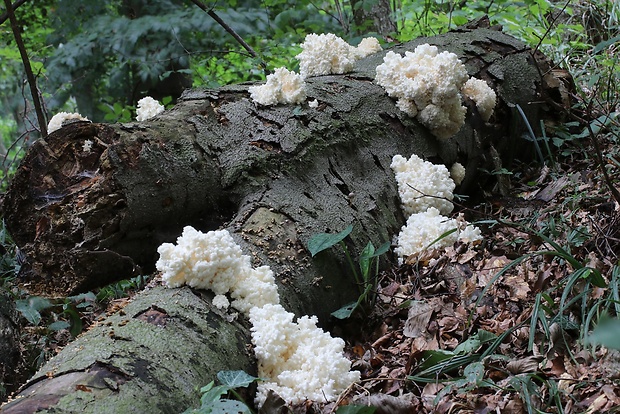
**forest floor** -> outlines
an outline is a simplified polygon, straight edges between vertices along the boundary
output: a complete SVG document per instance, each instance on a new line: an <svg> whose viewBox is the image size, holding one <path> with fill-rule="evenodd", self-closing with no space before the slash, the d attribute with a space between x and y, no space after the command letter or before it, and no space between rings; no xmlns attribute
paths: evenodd
<svg viewBox="0 0 620 414"><path fill-rule="evenodd" d="M578 140L561 142L550 167L515 165L510 173L511 185L510 194L499 198L491 191L478 203L466 202L457 209L483 230L484 240L475 246L461 245L428 251L378 275L375 307L364 315L358 314L334 327L333 333L347 340L347 355L362 374L362 381L349 389L338 402L326 405L309 403L294 409L298 413L331 413L341 404L374 405L377 413L534 413L575 413L620 412L620 352L598 345L591 333L608 316L620 315L620 209L604 179L589 136ZM23 337L27 363L22 380L70 341L77 328L86 329L92 322L123 307L140 283L133 279L40 311L45 322L25 328ZM597 135L609 174L617 180L620 175L618 136L612 132ZM620 332L611 331L619 340Z"/></svg>
<svg viewBox="0 0 620 414"><path fill-rule="evenodd" d="M484 241L476 246L458 245L407 259L403 265L380 275L376 305L370 315L343 327L344 335L351 343L350 354L354 367L362 371L362 382L345 398L382 407L376 413L534 413L589 413L620 412L620 352L596 345L596 341L613 338L611 347L617 348L620 334L615 326L591 336L592 330L599 324L604 325L606 316L618 316L620 279L620 209L602 175L590 137L577 142L570 143L558 153L553 167L533 168L523 165L514 168L511 175L512 188L508 196L488 199L481 204L462 209L468 220L482 223ZM619 173L617 134L598 135L608 172L617 186Z"/></svg>

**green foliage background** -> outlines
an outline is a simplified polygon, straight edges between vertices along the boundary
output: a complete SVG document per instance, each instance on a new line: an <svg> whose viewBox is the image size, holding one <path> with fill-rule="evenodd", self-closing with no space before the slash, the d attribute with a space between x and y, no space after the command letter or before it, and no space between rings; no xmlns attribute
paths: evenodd
<svg viewBox="0 0 620 414"><path fill-rule="evenodd" d="M355 45L365 35L374 35L370 22L356 24L352 14L361 9L369 12L379 0L336 1L332 0L208 0L204 1L258 52L268 67L264 68L209 16L188 0L29 0L15 11L44 100L48 117L60 111L78 112L94 121L129 121L134 114L136 101L147 95L173 102L185 87L216 87L224 84L264 79L265 72L281 66L298 69L294 56L300 51L299 46L307 33L335 33ZM610 0L567 0L563 2L548 0L491 0L481 1L402 0L390 2L398 31L381 37L384 44L438 34L486 14L510 33L541 49L562 66L576 69L578 74L589 75L591 66L571 67L571 59L600 48L592 57L591 64L599 66L601 61L617 73L618 69L601 45L618 40L620 12L617 2ZM21 61L7 20L0 28L0 154L4 159L0 169L3 186L26 146L38 137L34 113ZM595 82L590 77L584 82Z"/></svg>

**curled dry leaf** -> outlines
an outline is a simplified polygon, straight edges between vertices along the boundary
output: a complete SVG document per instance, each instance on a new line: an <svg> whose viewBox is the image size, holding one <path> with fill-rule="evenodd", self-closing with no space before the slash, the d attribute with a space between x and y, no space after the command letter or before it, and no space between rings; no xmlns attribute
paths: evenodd
<svg viewBox="0 0 620 414"><path fill-rule="evenodd" d="M407 337L413 338L425 335L428 333L428 325L433 312L433 306L425 301L412 301L408 313L408 317L403 330L403 334Z"/></svg>
<svg viewBox="0 0 620 414"><path fill-rule="evenodd" d="M543 358L541 355L533 355L527 357L511 361L507 364L506 369L511 373L515 375L525 373L531 373L539 371L539 365Z"/></svg>

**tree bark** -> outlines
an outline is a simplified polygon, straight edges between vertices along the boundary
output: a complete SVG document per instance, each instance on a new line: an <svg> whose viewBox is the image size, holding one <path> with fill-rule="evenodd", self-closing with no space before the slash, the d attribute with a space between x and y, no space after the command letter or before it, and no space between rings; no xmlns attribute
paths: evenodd
<svg viewBox="0 0 620 414"><path fill-rule="evenodd" d="M356 0L350 2L353 10L353 15L356 26L360 35L370 32L375 32L385 36L394 35L397 31L397 26L393 17L393 13L390 0L375 0L370 2L367 0Z"/></svg>
<svg viewBox="0 0 620 414"><path fill-rule="evenodd" d="M5 397L17 389L20 384L17 379L20 365L23 365L19 339L20 333L19 317L14 302L11 297L0 288L0 401L4 401Z"/></svg>
<svg viewBox="0 0 620 414"><path fill-rule="evenodd" d="M373 83L375 67L382 62L385 51L361 60L352 74L307 79L309 100L318 99L319 107L295 106L259 107L250 100L246 84L186 92L174 108L147 122L118 125L74 123L35 143L24 160L4 201L5 221L15 241L29 258L21 273L22 284L38 294L61 295L91 289L140 272L152 272L158 245L176 238L186 224L205 231L226 227L256 265L270 265L277 277L283 305L296 314L315 314L325 321L331 312L358 296L343 256L332 250L311 258L304 246L311 235L321 232L337 232L354 222L354 230L347 242L350 252L360 252L370 239L376 246L396 235L404 223L390 161L395 154L416 155L449 165L459 160L469 172L460 192L480 182L478 168L496 169L498 161L507 166L513 156L527 148L520 136L525 124L513 109L518 103L525 111L531 124L536 126L558 99L557 85L549 90L549 67L544 58L510 36L487 28L462 28L457 31L400 45L391 50L402 53L426 42L458 54L472 75L487 80L498 93L498 105L490 124L475 123L473 113L456 137L440 143L423 127L399 110L381 87ZM21 404L34 404L50 393L45 387L62 390L46 405L67 413L72 407L81 412L122 412L116 407L132 407L132 412L180 412L198 399L197 390L223 369L254 370L251 354L244 353L250 335L242 323L227 323L227 317L187 289L164 289L159 286L139 295L125 310L83 335L45 366L22 391L23 397L4 411L9 413ZM86 139L93 143L90 152L83 150ZM164 402L153 398L159 386ZM491 155L501 153L501 162Z"/></svg>

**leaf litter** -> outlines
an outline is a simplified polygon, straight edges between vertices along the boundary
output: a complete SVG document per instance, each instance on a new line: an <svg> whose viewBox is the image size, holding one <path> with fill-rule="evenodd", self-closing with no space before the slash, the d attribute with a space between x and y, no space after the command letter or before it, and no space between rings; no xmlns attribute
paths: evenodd
<svg viewBox="0 0 620 414"><path fill-rule="evenodd" d="M480 220L486 223L483 243L474 247L459 244L443 249L430 250L406 259L404 264L381 273L377 289L377 302L371 312L337 328L350 343L349 351L354 367L362 372L362 385L350 389L338 404L352 403L375 406L377 413L532 413L594 413L620 411L620 351L589 344L587 337L605 317L616 317L620 307L619 296L620 212L594 165L572 160L551 171L547 168L539 172L540 181L534 182L526 176L514 183L513 194L465 211L471 221ZM323 407L323 412L334 412L335 406ZM600 275L604 284L596 282L595 274ZM618 175L618 166L610 168Z"/></svg>

